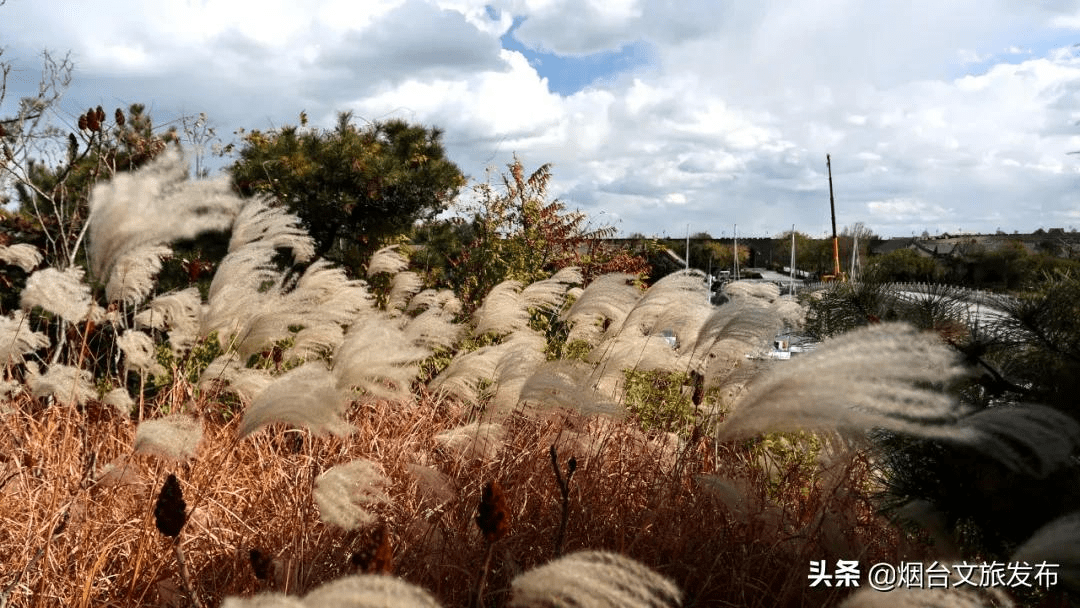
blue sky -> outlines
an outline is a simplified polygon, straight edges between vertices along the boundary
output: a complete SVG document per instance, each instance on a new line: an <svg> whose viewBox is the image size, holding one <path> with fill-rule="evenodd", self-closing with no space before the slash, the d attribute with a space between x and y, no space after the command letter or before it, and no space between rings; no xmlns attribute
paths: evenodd
<svg viewBox="0 0 1080 608"><path fill-rule="evenodd" d="M396 117L442 128L449 155L475 181L503 168L517 153L528 169L552 162L554 195L623 233L683 235L689 223L695 231L770 235L795 227L816 236L829 230L825 153L832 155L839 226L862 222L880 235L1080 227L1080 156L1067 153L1080 148L1080 47L1080 0L1025 3L1008 0L880 0L795 0L756 2L629 0L260 0L94 0L49 2L9 0L0 7L0 58L14 64L0 116L13 115L19 98L37 87L41 49L71 53L76 66L71 86L50 121L66 131L86 107L146 103L159 125L204 111L223 144L237 128L264 129L295 122L304 110L315 124L329 127L342 109L368 121Z"/></svg>

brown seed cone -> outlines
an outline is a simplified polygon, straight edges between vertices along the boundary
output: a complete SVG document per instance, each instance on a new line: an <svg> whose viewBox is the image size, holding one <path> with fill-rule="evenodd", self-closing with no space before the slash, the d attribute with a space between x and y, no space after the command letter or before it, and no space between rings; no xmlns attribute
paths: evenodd
<svg viewBox="0 0 1080 608"><path fill-rule="evenodd" d="M78 126L80 130L86 130L88 127L88 123L87 118L85 114L81 114L78 119Z"/></svg>
<svg viewBox="0 0 1080 608"><path fill-rule="evenodd" d="M114 118L117 125L122 126L125 124L125 116L121 109L117 108L115 111Z"/></svg>
<svg viewBox="0 0 1080 608"><path fill-rule="evenodd" d="M385 523L380 525L373 531L366 547L351 556L350 562L363 573L378 574L388 574L392 572L393 564L393 550L390 543L390 536Z"/></svg>
<svg viewBox="0 0 1080 608"><path fill-rule="evenodd" d="M483 533L485 538L489 542L494 542L502 538L509 531L510 521L510 515L506 504L504 492L497 481L491 481L486 484L482 493L482 498L476 518L477 524Z"/></svg>
<svg viewBox="0 0 1080 608"><path fill-rule="evenodd" d="M271 557L252 547L249 552L249 558L254 574L257 579L264 580L269 576L269 571L272 561Z"/></svg>
<svg viewBox="0 0 1080 608"><path fill-rule="evenodd" d="M183 499L181 489L177 479L174 474L170 474L164 483L157 499L154 512L156 527L164 535L171 537L177 537L181 531L186 521L186 504Z"/></svg>
<svg viewBox="0 0 1080 608"><path fill-rule="evenodd" d="M97 112L93 109L89 109L86 114L87 129L93 132L100 131L100 121L97 117Z"/></svg>
<svg viewBox="0 0 1080 608"><path fill-rule="evenodd" d="M96 109L96 116L99 123L103 123L106 117L103 107L99 105Z"/></svg>

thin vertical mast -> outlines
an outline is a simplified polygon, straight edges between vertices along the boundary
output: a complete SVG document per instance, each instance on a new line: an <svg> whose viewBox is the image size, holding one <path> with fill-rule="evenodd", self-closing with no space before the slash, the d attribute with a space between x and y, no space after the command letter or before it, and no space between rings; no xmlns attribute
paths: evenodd
<svg viewBox="0 0 1080 608"><path fill-rule="evenodd" d="M791 277L790 287L791 295L795 296L795 262L796 258L795 251L795 245L796 241L795 236L795 224L792 225L791 240L791 259L790 263Z"/></svg>
<svg viewBox="0 0 1080 608"><path fill-rule="evenodd" d="M830 205L832 226L833 244L833 255L834 269L833 276L835 280L841 280L841 271L839 257L837 229L836 228L836 219L832 177L831 174L831 162L830 155L827 153L827 164L829 185L830 197Z"/></svg>

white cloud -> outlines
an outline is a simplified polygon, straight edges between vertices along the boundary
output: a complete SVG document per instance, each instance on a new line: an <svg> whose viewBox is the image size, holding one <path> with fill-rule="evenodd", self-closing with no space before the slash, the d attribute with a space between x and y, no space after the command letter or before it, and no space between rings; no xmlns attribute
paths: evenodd
<svg viewBox="0 0 1080 608"><path fill-rule="evenodd" d="M741 231L777 232L794 223L817 235L828 226L828 188L824 156L831 153L840 225L861 220L881 234L920 232L925 226L1026 229L1062 224L1080 205L1076 184L1080 145L1080 61L1071 47L1055 48L1064 30L1080 28L1080 2L1020 3L1004 0L909 1L801 0L770 2L543 0L410 0L289 2L86 0L76 3L9 2L0 8L0 37L23 65L0 115L10 114L13 100L34 89L33 59L41 47L73 50L78 69L63 108L74 117L86 106L147 102L159 124L182 112L207 112L222 134L238 127L263 129L294 122L301 109L325 127L345 108L370 121L395 116L443 128L450 155L470 176L483 177L485 166L504 166L516 151L529 168L554 163L553 193L591 213L620 219L623 232L680 232L688 221L718 235L737 220ZM545 64L531 65L522 53L501 49L500 40L517 18L523 22L513 35L526 46L565 57L618 49L630 43L649 46L650 64L606 77L571 95L553 94Z"/></svg>

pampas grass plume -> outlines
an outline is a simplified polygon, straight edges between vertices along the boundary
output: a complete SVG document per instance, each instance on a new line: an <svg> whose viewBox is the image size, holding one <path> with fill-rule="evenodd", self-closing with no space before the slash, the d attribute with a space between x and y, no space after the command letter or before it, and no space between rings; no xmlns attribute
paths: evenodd
<svg viewBox="0 0 1080 608"><path fill-rule="evenodd" d="M379 249L370 258L366 276L371 277L381 273L395 274L405 270L408 266L408 259L403 255L397 251L399 245L392 245Z"/></svg>
<svg viewBox="0 0 1080 608"><path fill-rule="evenodd" d="M116 412L122 416L126 416L131 413L136 404L124 387L118 387L106 393L102 398L102 402L113 407Z"/></svg>
<svg viewBox="0 0 1080 608"><path fill-rule="evenodd" d="M445 431L433 437L437 444L461 460L472 460L493 461L504 444L505 430L500 424L476 422Z"/></svg>
<svg viewBox="0 0 1080 608"><path fill-rule="evenodd" d="M735 404L734 411L718 429L718 440L727 441L772 432L802 430L835 430L861 436L871 428L881 428L928 438L973 440L977 433L953 425L963 412L962 406L943 392L925 386L946 384L964 373L952 351L933 334L921 332L905 324L880 324L850 332L825 342L811 354L772 369L756 380L742 400Z"/></svg>
<svg viewBox="0 0 1080 608"><path fill-rule="evenodd" d="M332 467L316 479L313 495L319 507L320 520L348 531L375 522L375 514L368 510L369 505L388 502L389 498L384 491L385 486L389 485L389 481L378 464L364 459L359 459Z"/></svg>
<svg viewBox="0 0 1080 608"><path fill-rule="evenodd" d="M117 338L117 344L125 355L125 363L124 368L125 376L129 371L134 371L140 374L148 374L154 376L161 376L167 373L165 369L156 359L155 346L153 340L149 335L137 330L127 330Z"/></svg>
<svg viewBox="0 0 1080 608"><path fill-rule="evenodd" d="M344 577L324 584L307 594L302 599L278 593L264 593L251 598L225 598L221 608L439 608L439 604L426 590L394 577L372 574L363 574Z"/></svg>
<svg viewBox="0 0 1080 608"><path fill-rule="evenodd" d="M27 366L27 382L32 394L36 398L51 396L59 403L69 405L76 403L84 406L89 399L96 397L96 391L93 386L91 372L72 366L58 364L50 365L45 374L40 374L36 362L29 362Z"/></svg>
<svg viewBox="0 0 1080 608"><path fill-rule="evenodd" d="M268 424L284 423L307 428L316 433L349 434L354 428L339 417L347 404L345 397L334 385L333 378L322 362L310 362L288 371L267 386L246 409L237 432L241 439Z"/></svg>
<svg viewBox="0 0 1080 608"><path fill-rule="evenodd" d="M144 421L137 426L132 450L137 454L149 454L167 458L182 462L195 457L203 435L203 428L199 419L183 414L173 414L162 418Z"/></svg>
<svg viewBox="0 0 1080 608"><path fill-rule="evenodd" d="M59 316L69 322L76 323L89 319L96 321L102 316L103 310L95 304L91 296L89 287L83 280L83 271L81 267L74 266L64 270L53 268L46 268L35 272L30 275L24 288L21 293L20 307L26 311L36 306Z"/></svg>
<svg viewBox="0 0 1080 608"><path fill-rule="evenodd" d="M25 243L18 243L10 246L0 246L0 261L12 265L18 266L28 273L41 263L43 257L40 251L32 245Z"/></svg>
<svg viewBox="0 0 1080 608"><path fill-rule="evenodd" d="M513 596L509 605L522 608L549 608L555 606L575 606L581 608L657 608L681 606L682 593L673 582L631 559L617 554L601 551L583 551L565 556L516 577L511 583Z"/></svg>
<svg viewBox="0 0 1080 608"><path fill-rule="evenodd" d="M1050 522L1038 530L1020 547L1015 551L1011 559L1015 562L1027 562L1033 564L1044 562L1057 565L1058 581L1073 593L1080 593L1080 512L1074 512Z"/></svg>
<svg viewBox="0 0 1080 608"><path fill-rule="evenodd" d="M51 341L44 333L31 331L24 311L18 310L13 312L8 316L0 316L0 368L12 364L22 363L25 355L49 346Z"/></svg>

